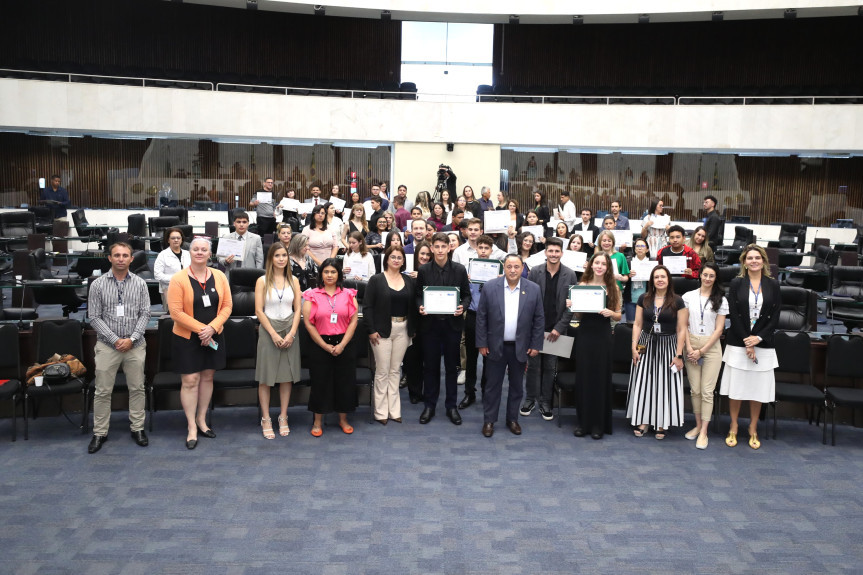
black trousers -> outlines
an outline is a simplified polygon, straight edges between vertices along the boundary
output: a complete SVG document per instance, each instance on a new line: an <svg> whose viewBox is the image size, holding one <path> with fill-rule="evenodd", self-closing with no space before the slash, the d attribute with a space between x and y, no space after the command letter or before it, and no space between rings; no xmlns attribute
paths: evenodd
<svg viewBox="0 0 863 575"><path fill-rule="evenodd" d="M476 344L476 312L468 310L465 316L465 336L466 368L464 392L465 396L475 396L476 392L477 367L480 356ZM487 378L484 366L480 384L481 392L485 392ZM485 361L483 358L483 363L485 366Z"/></svg>
<svg viewBox="0 0 863 575"><path fill-rule="evenodd" d="M314 413L323 414L334 412L347 413L355 411L357 404L356 377L356 361L354 343L353 338L339 356L334 356L316 344L312 342L309 351L309 371L311 386L308 406L308 410ZM342 336L322 336L325 342L335 345L341 341Z"/></svg>
<svg viewBox="0 0 863 575"><path fill-rule="evenodd" d="M423 359L422 334L417 331L412 344L407 350L403 361L407 382L407 386L410 398L423 399Z"/></svg>
<svg viewBox="0 0 863 575"><path fill-rule="evenodd" d="M457 408L457 371L460 361L460 351L461 331L454 331L445 320L431 320L432 328L423 333L424 389L424 398L426 407L435 408L439 397L441 380L440 365L441 357L443 357L445 369L445 383L446 389L445 406L447 410Z"/></svg>
<svg viewBox="0 0 863 575"><path fill-rule="evenodd" d="M258 233L262 236L273 233L275 232L276 224L276 220L274 217L258 216L257 221Z"/></svg>

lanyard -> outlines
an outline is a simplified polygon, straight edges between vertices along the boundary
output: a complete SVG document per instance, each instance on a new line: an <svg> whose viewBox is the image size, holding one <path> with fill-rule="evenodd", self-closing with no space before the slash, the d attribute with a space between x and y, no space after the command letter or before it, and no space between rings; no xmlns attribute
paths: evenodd
<svg viewBox="0 0 863 575"><path fill-rule="evenodd" d="M755 295L755 306L757 309L758 303L758 299L762 290L762 287L760 283L757 292L756 291L752 289L752 284L750 279L749 285L749 288L751 292Z"/></svg>
<svg viewBox="0 0 863 575"><path fill-rule="evenodd" d="M331 299L329 295L324 290L324 294L331 308L332 313L335 313L336 307L335 302L336 304L335 300L339 292L337 291Z"/></svg>
<svg viewBox="0 0 863 575"><path fill-rule="evenodd" d="M759 282L759 286L757 292L752 289L751 279L749 283L749 288L751 292L755 295L755 299L754 306L750 310L750 315L751 325L753 328L757 321L759 313L758 303L758 299L760 294L762 290L762 286ZM753 312L756 315L753 319Z"/></svg>
<svg viewBox="0 0 863 575"><path fill-rule="evenodd" d="M710 301L710 300L709 296L708 296L703 306L701 304L699 300L699 304L701 315L701 326L704 326L704 318L705 310ZM702 297L699 293L699 298Z"/></svg>
<svg viewBox="0 0 863 575"><path fill-rule="evenodd" d="M284 294L287 287L287 281L285 281L285 284L282 289L281 294L278 289L275 285L275 281L273 284L273 290L275 291L280 303L281 304L283 297Z"/></svg>
<svg viewBox="0 0 863 575"><path fill-rule="evenodd" d="M205 269L205 278L204 282L201 282L197 277L194 272L190 266L189 271L194 279L198 282L201 287L202 291L206 292L206 282L208 278L207 277L207 272Z"/></svg>

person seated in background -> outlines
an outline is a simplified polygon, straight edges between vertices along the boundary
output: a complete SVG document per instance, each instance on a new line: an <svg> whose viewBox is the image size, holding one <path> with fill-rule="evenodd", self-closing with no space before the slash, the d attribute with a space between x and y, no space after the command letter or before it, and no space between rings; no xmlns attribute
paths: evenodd
<svg viewBox="0 0 863 575"><path fill-rule="evenodd" d="M59 175L52 175L50 179L50 187L43 189L40 196L40 203L53 207L55 220L66 220L67 216L67 208L72 205L67 190L60 185L61 179Z"/></svg>
<svg viewBox="0 0 863 575"><path fill-rule="evenodd" d="M657 258L658 264L663 265L664 257L681 256L686 257L687 262L687 266L683 273L683 277L694 279L698 279L701 266L701 261L697 253L691 248L684 243L684 229L678 225L673 225L667 230L668 240L669 244L659 251Z"/></svg>

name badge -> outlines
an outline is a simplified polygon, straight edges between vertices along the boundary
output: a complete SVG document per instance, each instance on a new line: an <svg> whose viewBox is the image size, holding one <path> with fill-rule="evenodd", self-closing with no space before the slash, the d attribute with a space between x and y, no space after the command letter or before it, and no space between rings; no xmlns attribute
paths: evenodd
<svg viewBox="0 0 863 575"><path fill-rule="evenodd" d="M654 323L653 328L653 332L656 333L660 333L661 331L661 325L658 323Z"/></svg>
<svg viewBox="0 0 863 575"><path fill-rule="evenodd" d="M336 313L332 313L330 317L330 323L332 324L336 324L338 320L338 314Z"/></svg>
<svg viewBox="0 0 863 575"><path fill-rule="evenodd" d="M124 317L124 305L119 303L116 307L116 317Z"/></svg>
<svg viewBox="0 0 863 575"><path fill-rule="evenodd" d="M211 303L210 298L208 294L204 294L202 297L203 306L206 308L211 306Z"/></svg>

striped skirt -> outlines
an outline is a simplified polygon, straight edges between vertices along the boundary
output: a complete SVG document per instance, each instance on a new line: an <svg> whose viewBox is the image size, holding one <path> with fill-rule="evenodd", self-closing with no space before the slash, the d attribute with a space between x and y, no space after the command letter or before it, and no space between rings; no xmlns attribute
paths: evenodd
<svg viewBox="0 0 863 575"><path fill-rule="evenodd" d="M676 334L663 335L642 332L639 339L639 345L646 345L645 351L641 354L638 362L633 368L630 375L627 405L627 416L634 426L645 424L658 428L666 429L675 426L681 426L683 422L683 391L682 372L672 373L670 366L676 354L677 342Z"/></svg>

